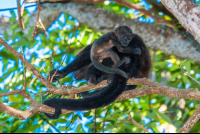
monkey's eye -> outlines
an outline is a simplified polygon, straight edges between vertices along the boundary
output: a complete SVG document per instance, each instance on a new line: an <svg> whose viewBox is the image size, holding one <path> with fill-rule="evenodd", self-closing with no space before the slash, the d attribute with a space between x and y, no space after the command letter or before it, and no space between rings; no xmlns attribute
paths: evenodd
<svg viewBox="0 0 200 134"><path fill-rule="evenodd" d="M125 36L122 37L125 39L127 39L127 37Z"/></svg>

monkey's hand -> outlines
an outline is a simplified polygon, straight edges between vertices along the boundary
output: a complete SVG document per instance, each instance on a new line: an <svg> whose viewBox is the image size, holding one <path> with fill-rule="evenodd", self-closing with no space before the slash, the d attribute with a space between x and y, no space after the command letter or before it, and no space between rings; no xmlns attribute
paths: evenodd
<svg viewBox="0 0 200 134"><path fill-rule="evenodd" d="M61 114L61 109L58 104L59 104L59 99L53 98L52 99L46 100L44 102L45 105L55 108L55 113L54 114L50 114L44 113L49 119L58 119Z"/></svg>
<svg viewBox="0 0 200 134"><path fill-rule="evenodd" d="M114 66L117 67L118 67L125 63L125 64L129 64L130 62L130 58L126 57L125 57Z"/></svg>
<svg viewBox="0 0 200 134"><path fill-rule="evenodd" d="M52 78L53 76L53 78L52 82L56 82L58 79L63 78L63 76L58 70L57 73L55 68L54 71L53 69L50 73L50 82ZM56 72L56 74L54 73ZM55 74L55 75L54 76L54 74ZM48 76L48 78L49 78L49 77Z"/></svg>
<svg viewBox="0 0 200 134"><path fill-rule="evenodd" d="M134 48L132 51L133 54L137 55L141 55L141 49L139 48Z"/></svg>

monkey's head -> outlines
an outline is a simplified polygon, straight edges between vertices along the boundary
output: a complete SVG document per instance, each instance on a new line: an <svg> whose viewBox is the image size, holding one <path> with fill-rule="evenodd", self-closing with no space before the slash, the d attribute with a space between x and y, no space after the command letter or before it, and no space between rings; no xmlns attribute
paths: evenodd
<svg viewBox="0 0 200 134"><path fill-rule="evenodd" d="M127 26L120 26L114 30L116 31L114 32L120 42L122 46L128 46L129 42L133 39L131 38L134 38L134 35L131 29Z"/></svg>

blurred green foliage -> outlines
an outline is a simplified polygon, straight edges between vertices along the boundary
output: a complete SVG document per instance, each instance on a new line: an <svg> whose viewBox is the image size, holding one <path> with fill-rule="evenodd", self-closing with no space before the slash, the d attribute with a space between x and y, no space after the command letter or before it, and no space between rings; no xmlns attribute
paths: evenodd
<svg viewBox="0 0 200 134"><path fill-rule="evenodd" d="M138 123L147 128L153 132L164 132L164 129L169 132L168 128L172 128L177 131L193 113L199 101L191 100L183 100L157 95L147 95L134 99L118 101L106 107L97 109L96 112L96 132L102 132L103 130L106 132L139 133L144 131L132 123L127 121L128 117L127 114L130 113L131 117ZM62 61L68 47L70 46L66 59L62 67L67 65L81 49L91 43L102 35L102 33L89 28L85 25L77 25L75 19L67 14L66 13L62 14L66 18L64 22L57 20L58 23L61 28L54 29L48 32L48 37L46 38L41 32L34 40L32 37L34 26L27 28L29 29L28 34L24 33L16 22L15 14L11 11L13 16L9 21L11 24L12 35L10 38L6 30L4 33L4 38L7 42L11 41L10 45L19 52L21 51L20 46L23 48L25 58L39 70L46 79L49 72L50 59L53 49L54 51L53 58L54 68L58 67ZM63 115L57 120L45 121L46 117L42 114L37 113L32 117L24 121L12 117L0 111L0 132L14 133L33 132L54 132L51 126L56 126L60 123L65 123L67 124L56 128L61 132L81 132L85 132L84 127L89 127L89 132L94 132L94 122L95 110L81 112L88 119L92 118L92 122L82 124L78 121L83 120L82 116L76 112L71 121L72 113L70 113ZM162 84L177 88L184 89L189 87L198 90L199 85L184 74L178 65L180 65L194 78L199 81L200 77L199 73L200 71L199 64L195 63L191 60L178 60L175 56L166 54L161 51L150 50L150 52L153 63L151 74L152 79ZM22 89L24 82L24 78L22 62L6 49L0 50L0 60L3 64L3 74L0 78L0 81L4 82L4 88L0 89L0 93L8 92L17 89ZM26 92L30 93L31 96L39 102L41 102L40 96L35 94L47 90L35 76L28 70L26 71L27 83ZM27 110L30 105L30 101L19 95L10 95L12 96L1 97L1 100L8 105L14 108L22 110ZM112 12L128 17L133 18L134 14L126 14L127 8L123 9L125 7L114 3L108 4L110 5L101 4L97 4ZM84 85L86 81L76 81L71 74L59 82L66 85L70 85L74 84L78 86ZM200 132L199 121L190 132ZM30 18L26 11L23 17L26 26ZM131 2L139 4L140 0L128 0ZM59 85L54 84L55 86L59 87ZM74 124L78 124L75 128ZM70 124L69 128L66 126Z"/></svg>

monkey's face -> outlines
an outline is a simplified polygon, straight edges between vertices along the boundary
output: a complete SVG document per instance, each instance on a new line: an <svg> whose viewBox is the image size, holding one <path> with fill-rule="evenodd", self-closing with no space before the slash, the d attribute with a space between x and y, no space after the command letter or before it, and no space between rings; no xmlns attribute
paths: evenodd
<svg viewBox="0 0 200 134"><path fill-rule="evenodd" d="M131 29L127 26L121 26L115 29L115 34L120 42L122 46L128 46L129 42L133 39L131 38L134 38L134 35Z"/></svg>

